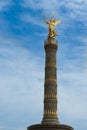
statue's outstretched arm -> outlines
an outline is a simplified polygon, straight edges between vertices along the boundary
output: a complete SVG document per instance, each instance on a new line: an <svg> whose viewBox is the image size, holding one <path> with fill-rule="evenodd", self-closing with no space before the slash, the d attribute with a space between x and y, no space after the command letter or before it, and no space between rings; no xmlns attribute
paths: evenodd
<svg viewBox="0 0 87 130"><path fill-rule="evenodd" d="M45 16L43 17L46 24L49 24L49 21L47 21Z"/></svg>

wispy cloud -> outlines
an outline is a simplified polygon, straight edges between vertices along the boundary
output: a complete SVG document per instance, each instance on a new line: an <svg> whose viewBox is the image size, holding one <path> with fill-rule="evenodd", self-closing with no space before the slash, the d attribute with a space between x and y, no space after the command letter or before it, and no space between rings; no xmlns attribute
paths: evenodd
<svg viewBox="0 0 87 130"><path fill-rule="evenodd" d="M30 111L28 116L26 111L28 111L28 109L33 112L34 108L40 109L42 109L37 106L37 102L40 103L41 103L41 98L38 97L42 97L40 92L39 94L38 91L42 92L40 91L43 89L41 84L42 84L43 71L41 71L40 60L39 58L38 58L29 51L21 47L15 45L13 41L15 41L14 39L10 41L10 39L8 39L9 43L7 44L5 44L5 38L2 38L2 45L0 45L0 104L1 102L0 113L1 119L5 117L7 120L6 122L0 123L0 126L4 126L5 128L6 124L8 127L10 122L11 123L10 127L15 127L14 125L18 123L16 122L19 122L18 127L20 123L21 123L19 118L23 116L23 118L22 122L24 121L26 124L26 121L31 120L32 116L34 118L32 114L30 116ZM35 106L32 110L32 105ZM34 92L36 96L34 98ZM13 125L13 121L14 119L14 123ZM15 113L20 113L18 114ZM27 123L26 126L28 125ZM31 105L29 104L33 104ZM17 117L17 121L16 119Z"/></svg>
<svg viewBox="0 0 87 130"><path fill-rule="evenodd" d="M87 38L85 38L83 39L84 45L84 70L86 73L87 75Z"/></svg>
<svg viewBox="0 0 87 130"><path fill-rule="evenodd" d="M87 1L85 0L78 0L70 1L68 0L62 4L65 4L63 5L67 11L68 13L66 14L69 14L69 17L75 20L83 22L85 25L85 21L87 21L87 16L86 18L87 14L87 10L86 5L87 7Z"/></svg>
<svg viewBox="0 0 87 130"><path fill-rule="evenodd" d="M70 0L60 1L57 0L53 1L54 0L50 1L44 0L45 1L36 0L38 1L30 0L23 0L23 1L22 5L27 8L30 8L34 10L40 10L40 9L45 12L47 11L49 14L49 12L51 13L53 11L57 14L61 13L60 14L60 16L62 12L60 11L65 11L63 12L66 16L66 14L69 16L65 19L68 19L70 17L74 18L74 21L76 17L84 17L85 20L86 16L85 18L87 10L86 5L87 7L87 1L85 0L80 0L68 1ZM63 13L62 15L64 16ZM59 10L59 13L58 12Z"/></svg>
<svg viewBox="0 0 87 130"><path fill-rule="evenodd" d="M47 11L54 9L55 7L56 9L58 5L58 1L57 0L53 1L49 1L45 0L44 1L36 0L38 1L30 0L23 0L22 6L23 5L25 7L30 8L34 10L42 9L43 10L49 10ZM48 7L48 5L49 5L49 6Z"/></svg>
<svg viewBox="0 0 87 130"><path fill-rule="evenodd" d="M86 104L85 99L87 99L87 94L86 96L87 91L86 87L87 83L86 77L87 79L87 74L86 74L83 72L73 72L74 70L73 66L71 71L64 72L63 70L63 72L59 71L59 97L60 97L59 100L60 102L59 103L60 109L59 109L61 113L64 113L66 117L67 116L69 119L71 115L72 117L72 119L76 119L80 120L82 119L87 120L86 110L87 106L87 102ZM72 105L73 103L74 105L74 106ZM71 110L73 111L68 111ZM79 99L80 97L80 101ZM72 108L73 106L73 110Z"/></svg>
<svg viewBox="0 0 87 130"><path fill-rule="evenodd" d="M37 15L37 17L33 17L28 14L22 14L20 17L21 20L27 23L28 23L39 26L44 27L45 27L42 21L42 19L41 21Z"/></svg>
<svg viewBox="0 0 87 130"><path fill-rule="evenodd" d="M86 111L87 105L86 101L87 97L86 92L87 94L87 73L84 72L84 52L85 54L84 48L87 46L84 46L84 41L82 46L75 46L69 49L69 44L63 43L61 48L59 48L58 55L58 94L59 100L58 104L59 108L59 116L60 122L65 123L71 123L68 121L73 120L78 120L84 122L84 120L87 121L87 116ZM82 41L84 40L78 39ZM73 121L72 122L73 124ZM84 128L84 125L83 126Z"/></svg>
<svg viewBox="0 0 87 130"><path fill-rule="evenodd" d="M5 1L1 0L0 1L0 11L6 11L9 7L10 5L11 7L12 1L13 0L3 0Z"/></svg>
<svg viewBox="0 0 87 130"><path fill-rule="evenodd" d="M54 0L56 1L49 1L45 0L43 1L37 0L39 1L29 0L23 0L22 2L22 6L26 8L27 8L38 11L40 10L41 14L36 16L37 17L35 20L35 17L28 15L24 15L23 13L24 17L25 18L21 18L26 22L32 22L30 23L37 25L41 25L42 27L42 23L40 22L43 15L50 16L53 10L55 14L55 18L56 17L62 20L61 26L58 27L60 28L62 35L66 30L67 32L70 27L71 29L70 33L72 33L72 29L74 32L76 29L78 32L79 33L81 31L81 32L86 31L86 23L87 19L86 15L87 10L86 5L87 7L87 2L84 0L79 0L75 1L77 0L72 1L68 0L62 1ZM81 30L79 31L78 30Z"/></svg>
<svg viewBox="0 0 87 130"><path fill-rule="evenodd" d="M10 119L10 124L14 119L14 124L12 123L13 127L16 127L14 126L18 121L18 125L19 127L22 121L25 125L24 127L29 126L28 122L30 119L32 123L33 123L40 120L42 117L38 117L38 119L34 119L34 118L39 112L42 116L41 111L42 113L43 91L43 74L44 72L42 70L41 59L37 57L28 50L25 49L20 46L13 44L15 40L13 38L13 41L9 39L5 41L6 40L2 38L2 46L0 46L0 68L2 68L0 71L0 84L1 82L0 89L0 101L2 105L1 104L0 113L1 117L8 115L6 119L9 121L7 121L8 125ZM67 118L78 119L80 120L82 116L85 120L87 120L86 109L87 105L85 102L86 97L87 99L86 93L87 89L86 88L87 81L86 80L86 76L82 71L78 71L78 67L76 63L76 59L73 60L72 62L72 58L69 62L69 60L62 65L66 68L62 69L58 68L58 81L59 105L60 115L64 114ZM10 41L7 45L7 47L5 43L6 41ZM23 120L19 121L21 116L22 118L23 116ZM72 109L72 106L73 107L73 111L71 113L70 109ZM63 48L63 53L67 53ZM59 63L59 68L61 65L61 63ZM80 96L81 100L78 100ZM78 53L79 49L79 47L77 51ZM18 114L16 116L16 113L20 113ZM72 105L73 104L74 104L74 108ZM63 59L60 61L63 63L62 61Z"/></svg>
<svg viewBox="0 0 87 130"><path fill-rule="evenodd" d="M41 1L42 0L21 0L21 4L23 8L23 12L18 13L20 21L20 26L24 25L21 31L25 31L25 36L20 34L20 39L17 34L14 39L14 30L11 34L10 26L4 17L1 17L0 24L1 28L0 29L0 104L1 102L0 109L0 126L8 128L14 127L20 128L21 124L23 128L27 127L30 124L41 121L43 108L43 96L44 81L43 83L44 77L44 71L43 64L44 58L36 53L40 51L37 47L35 52L26 47L28 42L30 44L36 42L36 38L39 42L38 36L37 38L38 32L34 32L37 34L34 38L34 33L30 31L31 24L39 30L38 26L43 27L43 36L45 33L44 29L45 25L41 19L43 15L50 16L52 11L55 11L55 16L61 19L63 21L59 27L60 34L59 39L58 62L58 81L59 113L61 119L60 122L62 121L65 123L63 119L67 118L71 121L75 123L74 120L83 122L83 120L87 121L87 116L86 111L87 105L86 101L87 97L86 95L87 91L86 87L87 85L87 73L84 72L84 65L86 71L87 65L87 59L86 61L87 53L87 40L84 35L86 24L86 7L87 3L86 0L74 0L73 2L69 0L62 1L54 0L49 1L45 0ZM0 11L4 11L8 8L12 1L8 0L9 1L1 1ZM28 24L29 30L24 28L26 23L30 23ZM41 40L43 37L40 32ZM87 123L82 123L84 125L85 127ZM79 25L78 22L82 22ZM23 43L26 46L22 46ZM73 106L73 112L71 110ZM61 118L62 114L64 118ZM32 46L33 48L37 46ZM36 14L33 13L36 12ZM84 61L85 58L85 63Z"/></svg>

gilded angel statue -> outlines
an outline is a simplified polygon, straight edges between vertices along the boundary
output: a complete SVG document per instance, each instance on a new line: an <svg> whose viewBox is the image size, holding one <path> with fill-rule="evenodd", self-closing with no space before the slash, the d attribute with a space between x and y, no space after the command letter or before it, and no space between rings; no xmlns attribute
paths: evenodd
<svg viewBox="0 0 87 130"><path fill-rule="evenodd" d="M58 35L55 30L55 26L61 22L61 20L57 20L53 19L53 16L51 17L49 21L47 21L45 16L44 15L44 20L45 22L48 26L49 31L48 36L49 37L56 37Z"/></svg>

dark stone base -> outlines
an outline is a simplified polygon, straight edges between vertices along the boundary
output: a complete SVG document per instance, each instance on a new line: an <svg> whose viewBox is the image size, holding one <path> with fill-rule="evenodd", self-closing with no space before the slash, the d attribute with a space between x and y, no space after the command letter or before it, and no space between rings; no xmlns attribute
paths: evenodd
<svg viewBox="0 0 87 130"><path fill-rule="evenodd" d="M55 125L49 125L37 124L38 125L33 125L28 127L27 130L72 130L74 129L70 126L61 124Z"/></svg>

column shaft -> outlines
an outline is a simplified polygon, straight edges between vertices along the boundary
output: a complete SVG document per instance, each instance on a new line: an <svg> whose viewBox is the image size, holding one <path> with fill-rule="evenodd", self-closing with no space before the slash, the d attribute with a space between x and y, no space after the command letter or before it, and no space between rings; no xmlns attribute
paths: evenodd
<svg viewBox="0 0 87 130"><path fill-rule="evenodd" d="M45 59L45 76L44 91L44 115L42 123L45 124L58 124L57 111L57 76L56 61L56 57L57 45L57 41L56 41L52 38L53 39L48 39L45 43L44 45L45 49L46 56Z"/></svg>

